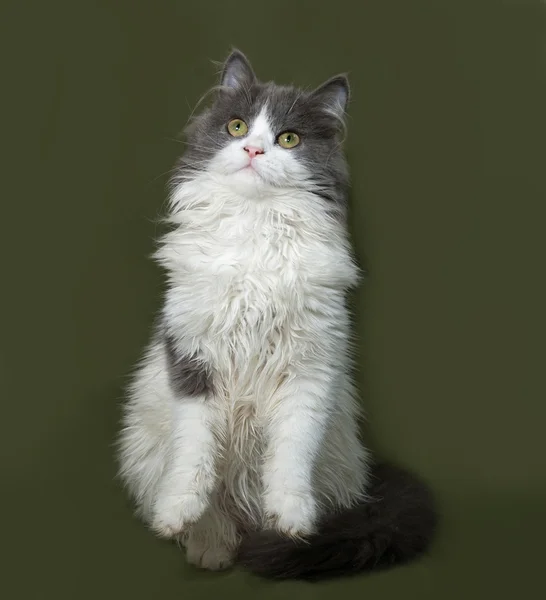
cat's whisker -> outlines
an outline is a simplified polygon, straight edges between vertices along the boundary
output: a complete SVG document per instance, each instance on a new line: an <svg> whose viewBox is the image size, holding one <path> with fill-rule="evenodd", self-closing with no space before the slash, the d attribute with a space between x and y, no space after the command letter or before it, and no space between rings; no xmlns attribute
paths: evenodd
<svg viewBox="0 0 546 600"><path fill-rule="evenodd" d="M189 143L185 141L180 139L169 137L168 136L164 138L166 140L181 144L187 145Z"/></svg>
<svg viewBox="0 0 546 600"><path fill-rule="evenodd" d="M309 93L308 92L310 86L305 86L307 87L302 88L297 94L295 98L287 112L288 116L294 108L297 102L302 98L303 94Z"/></svg>
<svg viewBox="0 0 546 600"><path fill-rule="evenodd" d="M216 92L222 89L221 86L214 86L202 95L198 100L196 104L190 114L186 122L185 128L189 124L193 117L196 111L207 97Z"/></svg>
<svg viewBox="0 0 546 600"><path fill-rule="evenodd" d="M325 167L327 167L331 158L339 149L343 144L345 140L340 140L340 141L336 143L328 155L328 156L325 162Z"/></svg>
<svg viewBox="0 0 546 600"><path fill-rule="evenodd" d="M171 174L176 172L178 168L176 167L174 167L158 175L149 181L149 184L153 183L159 179L167 175L171 175Z"/></svg>

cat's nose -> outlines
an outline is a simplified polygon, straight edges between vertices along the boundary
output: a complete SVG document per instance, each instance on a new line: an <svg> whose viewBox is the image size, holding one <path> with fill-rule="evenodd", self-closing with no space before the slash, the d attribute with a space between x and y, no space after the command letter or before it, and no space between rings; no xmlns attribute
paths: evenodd
<svg viewBox="0 0 546 600"><path fill-rule="evenodd" d="M264 150L263 149L256 146L245 146L244 149L248 154L251 159L260 154L264 154Z"/></svg>

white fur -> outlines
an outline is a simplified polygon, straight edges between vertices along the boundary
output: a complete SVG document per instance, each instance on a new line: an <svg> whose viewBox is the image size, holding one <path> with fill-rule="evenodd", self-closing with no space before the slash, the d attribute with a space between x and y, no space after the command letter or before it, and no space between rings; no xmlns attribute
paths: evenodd
<svg viewBox="0 0 546 600"><path fill-rule="evenodd" d="M265 110L254 122L245 140L236 139L219 152L206 172L179 184L171 199L173 231L166 235L156 257L170 278L164 309L165 322L181 353L197 354L213 368L215 393L207 397L179 398L169 388L165 354L160 338L152 342L130 388L121 437L121 473L135 499L141 516L161 535L179 537L186 544L189 561L214 570L230 564L244 527L272 525L292 536L301 536L313 531L320 512L350 505L364 494L366 475L366 452L358 440L357 411L350 374L349 322L344 293L358 281L344 225L330 215L323 200L302 188L309 174L290 152L275 145ZM254 161L254 169L243 169L249 159L243 148L247 143L265 149Z"/></svg>

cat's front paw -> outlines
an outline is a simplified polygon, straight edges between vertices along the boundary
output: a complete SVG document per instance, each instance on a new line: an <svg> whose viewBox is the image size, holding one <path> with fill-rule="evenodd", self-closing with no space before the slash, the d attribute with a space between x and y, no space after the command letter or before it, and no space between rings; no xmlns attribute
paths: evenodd
<svg viewBox="0 0 546 600"><path fill-rule="evenodd" d="M183 494L185 495L168 496L160 497L156 502L154 509L154 514L151 525L153 530L162 537L168 538L177 537L186 531L189 526L197 521L206 510L208 503L203 497L197 494Z"/></svg>
<svg viewBox="0 0 546 600"><path fill-rule="evenodd" d="M310 494L298 494L283 490L276 492L270 492L266 497L266 513L272 519L274 527L281 532L291 537L305 537L314 532L317 515L317 510L316 503Z"/></svg>

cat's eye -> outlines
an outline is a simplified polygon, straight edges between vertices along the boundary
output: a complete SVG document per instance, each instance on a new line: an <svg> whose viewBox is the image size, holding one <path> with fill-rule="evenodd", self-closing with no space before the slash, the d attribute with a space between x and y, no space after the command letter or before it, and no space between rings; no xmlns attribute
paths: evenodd
<svg viewBox="0 0 546 600"><path fill-rule="evenodd" d="M232 136L237 137L244 136L248 131L248 126L243 120L239 119L233 119L228 123L227 127L228 131Z"/></svg>
<svg viewBox="0 0 546 600"><path fill-rule="evenodd" d="M289 149L293 148L300 143L300 139L299 135L293 132L284 132L278 136L277 140L280 146L284 148Z"/></svg>

